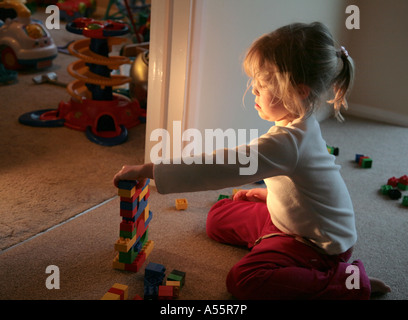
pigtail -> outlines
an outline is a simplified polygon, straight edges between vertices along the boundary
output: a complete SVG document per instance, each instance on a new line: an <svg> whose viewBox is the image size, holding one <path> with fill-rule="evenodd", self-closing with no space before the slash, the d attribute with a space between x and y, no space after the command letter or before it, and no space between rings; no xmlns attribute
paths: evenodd
<svg viewBox="0 0 408 320"><path fill-rule="evenodd" d="M336 118L340 121L344 121L341 111L342 105L347 111L348 107L346 97L353 85L354 77L354 64L352 59L345 48L341 46L341 51L337 53L342 62L342 66L340 71L337 75L333 80L334 99L327 101L333 105L334 109Z"/></svg>

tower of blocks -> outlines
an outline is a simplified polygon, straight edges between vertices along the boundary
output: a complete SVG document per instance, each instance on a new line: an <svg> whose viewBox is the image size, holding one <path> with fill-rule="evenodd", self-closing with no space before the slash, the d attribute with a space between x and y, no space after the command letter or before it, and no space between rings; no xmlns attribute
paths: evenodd
<svg viewBox="0 0 408 320"><path fill-rule="evenodd" d="M152 213L149 209L148 199L150 194L148 186L151 180L148 180L142 189L136 189L136 181L123 180L118 183L118 194L120 197L120 215L122 218L120 225L120 231L119 238L115 244L115 250L118 252L113 261L113 268L116 269L135 272L139 271L148 256L154 247L154 242L148 239L148 230L149 224L152 218Z"/></svg>

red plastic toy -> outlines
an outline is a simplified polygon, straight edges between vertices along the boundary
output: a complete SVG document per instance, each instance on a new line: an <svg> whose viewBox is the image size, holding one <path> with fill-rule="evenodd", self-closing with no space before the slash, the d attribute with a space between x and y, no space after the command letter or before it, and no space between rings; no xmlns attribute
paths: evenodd
<svg viewBox="0 0 408 320"><path fill-rule="evenodd" d="M88 38L76 41L69 46L69 52L80 59L68 66L68 72L76 79L68 85L67 89L72 98L66 102L60 102L58 110L40 110L22 115L19 119L20 123L32 126L43 127L52 127L65 125L70 128L86 132L88 139L98 144L108 146L116 145L126 141L128 135L127 130L139 124L145 117L145 110L141 108L137 100L131 100L125 96L113 93L112 87L130 82L132 78L122 75L110 75L112 70L118 69L121 64L130 63L128 58L121 56L109 56L110 48L114 45L122 43L124 39L115 37L128 33L127 24L111 21L100 21L88 18L77 18L66 26L68 31L86 36Z"/></svg>

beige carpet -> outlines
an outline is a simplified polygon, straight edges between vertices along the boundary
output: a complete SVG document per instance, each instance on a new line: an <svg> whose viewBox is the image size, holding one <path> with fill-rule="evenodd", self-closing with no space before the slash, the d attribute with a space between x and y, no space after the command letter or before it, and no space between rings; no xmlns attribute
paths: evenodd
<svg viewBox="0 0 408 320"><path fill-rule="evenodd" d="M36 84L31 80L34 76L52 71L57 73L59 82L68 83L74 80L67 72L68 64L79 59L65 54L59 54L55 60L52 68L38 72L19 72L17 83L0 87L0 179L1 183L0 194L0 250L7 248L73 216L101 202L114 196L116 191L111 184L112 175L125 163L141 163L144 157L145 124L130 129L128 142L120 146L108 147L99 146L89 141L83 132L72 130L64 127L56 128L37 128L21 125L18 121L19 116L27 112L43 109L56 109L60 101L68 101L70 97L65 88L47 84ZM57 46L62 46L75 39L82 39L83 37L67 32L63 24L60 30L51 30L51 34ZM45 17L40 12L33 16L38 19Z"/></svg>
<svg viewBox="0 0 408 320"><path fill-rule="evenodd" d="M391 200L379 193L379 188L389 177L407 174L406 152L401 151L406 144L407 129L359 119L348 117L346 123L340 124L331 118L322 123L322 131L329 145L340 147L340 154L335 161L342 166L342 173L349 188L356 212L356 222L359 237L352 258L362 260L369 275L383 279L391 286L392 292L377 299L404 300L408 298L408 280L406 269L408 262L408 244L406 240L406 232L408 225L408 208L401 206L401 200ZM114 255L114 242L118 239L119 222L119 198L115 198L70 221L0 254L0 299L98 299L116 282L129 285L132 295L143 294L143 271L137 274L113 270L111 264ZM232 189L161 196L152 188L150 205L153 215L149 231L149 239L155 241L155 248L147 260L163 264L169 272L173 269L186 271L186 284L180 299L231 299L225 288L225 278L232 265L247 252L243 249L217 243L209 239L205 233L206 214L220 194L229 194ZM50 264L59 266L61 277L61 289L49 290L45 288L46 268ZM353 161L356 152L368 155L373 158L373 167L369 169L359 168ZM175 211L174 198L188 198L189 208L185 211ZM258 185L250 185L246 187L258 187ZM34 216L39 212L31 211Z"/></svg>
<svg viewBox="0 0 408 320"><path fill-rule="evenodd" d="M119 213L120 202L118 197L103 205L75 219L74 219L0 255L0 299L38 299L77 300L100 299L114 283L128 284L131 298L137 294L143 297L143 285L144 269L137 273L116 270L112 268L112 261L115 256L114 243L118 239L120 218ZM230 267L243 256L246 250L220 244L209 239L205 232L206 213L210 205L218 199L218 191L179 195L177 196L189 198L189 208L185 211L177 211L174 207L174 195L161 196L152 188L149 203L154 216L149 225L149 239L155 241L155 246L146 263L151 262L163 264L169 273L174 269L186 272L186 284L181 293L180 299L228 299L232 297L225 291L225 278ZM60 289L48 290L44 284L48 274L44 273L49 264L58 266L60 273Z"/></svg>

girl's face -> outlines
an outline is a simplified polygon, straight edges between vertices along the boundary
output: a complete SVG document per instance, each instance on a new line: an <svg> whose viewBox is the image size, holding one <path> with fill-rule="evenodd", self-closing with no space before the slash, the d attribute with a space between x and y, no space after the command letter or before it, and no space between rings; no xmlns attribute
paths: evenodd
<svg viewBox="0 0 408 320"><path fill-rule="evenodd" d="M260 82L258 81L253 83L252 92L255 96L255 108L258 112L259 116L263 119L268 121L275 122L275 124L284 126L293 120L290 113L284 106L281 100L274 95L269 89Z"/></svg>

